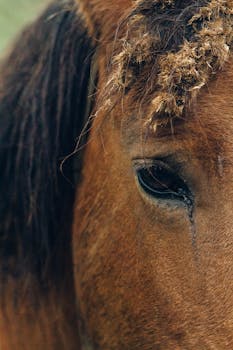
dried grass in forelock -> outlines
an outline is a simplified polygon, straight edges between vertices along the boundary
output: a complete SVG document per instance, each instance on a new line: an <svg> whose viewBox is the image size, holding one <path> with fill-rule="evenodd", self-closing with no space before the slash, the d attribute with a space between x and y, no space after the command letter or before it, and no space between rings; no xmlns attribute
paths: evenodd
<svg viewBox="0 0 233 350"><path fill-rule="evenodd" d="M172 49L167 46L166 29L168 33L171 28L167 28L161 33L151 31L151 22L157 30L158 17L154 12L154 19L148 20L147 15L141 9L149 10L152 5L154 10L158 5L162 16L167 17L171 8L176 6L176 1L169 0L165 1L160 0L154 1L149 0L145 1L135 1L132 13L128 18L127 30L119 40L120 46L116 55L112 58L111 74L107 84L110 97L116 93L122 93L132 88L144 73L143 66L156 64L156 75L152 77L154 81L154 91L152 95L150 108L147 117L147 123L151 124L164 117L181 117L186 107L190 106L202 88L210 80L212 75L218 72L228 59L233 38L233 0L215 0L202 2L204 6L195 7L195 13L190 13L190 17L185 25L188 32L193 34L191 36L183 37L181 45ZM179 9L181 13L185 9Z"/></svg>

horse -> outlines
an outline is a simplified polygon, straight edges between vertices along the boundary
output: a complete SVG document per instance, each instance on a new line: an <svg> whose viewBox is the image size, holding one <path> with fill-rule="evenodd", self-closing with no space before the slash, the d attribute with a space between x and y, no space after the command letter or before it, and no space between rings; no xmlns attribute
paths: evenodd
<svg viewBox="0 0 233 350"><path fill-rule="evenodd" d="M233 348L233 221L232 217L233 201L233 150L232 145L233 123L233 63L232 52L233 30L233 0L56 0L36 20L27 26L1 61L0 98L0 342L0 350L137 350L228 350Z"/></svg>

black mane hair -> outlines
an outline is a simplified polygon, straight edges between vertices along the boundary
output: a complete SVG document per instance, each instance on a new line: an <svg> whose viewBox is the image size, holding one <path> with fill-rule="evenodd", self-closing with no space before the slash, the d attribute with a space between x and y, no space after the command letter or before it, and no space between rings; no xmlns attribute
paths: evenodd
<svg viewBox="0 0 233 350"><path fill-rule="evenodd" d="M94 49L81 20L78 16L74 1L57 1L50 5L38 20L24 30L7 59L1 64L0 89L0 267L1 278L20 278L29 273L35 275L40 284L46 286L48 281L64 278L67 267L72 268L71 257L71 226L75 187L70 184L66 177L72 182L74 178L74 166L69 160L64 168L65 178L60 170L61 161L74 150L77 139L84 125L91 65Z"/></svg>

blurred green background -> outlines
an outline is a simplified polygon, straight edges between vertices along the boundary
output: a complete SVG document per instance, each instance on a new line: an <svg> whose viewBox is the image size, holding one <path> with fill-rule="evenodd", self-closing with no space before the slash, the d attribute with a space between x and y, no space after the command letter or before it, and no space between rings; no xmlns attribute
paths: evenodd
<svg viewBox="0 0 233 350"><path fill-rule="evenodd" d="M48 0L0 0L0 55L6 47L10 44L11 40L13 40L18 31L27 23L31 21L44 7Z"/></svg>

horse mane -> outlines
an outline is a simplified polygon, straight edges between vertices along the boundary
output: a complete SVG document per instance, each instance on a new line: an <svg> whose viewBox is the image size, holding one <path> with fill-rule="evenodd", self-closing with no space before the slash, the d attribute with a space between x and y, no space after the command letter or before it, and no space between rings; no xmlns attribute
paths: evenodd
<svg viewBox="0 0 233 350"><path fill-rule="evenodd" d="M83 24L77 13L76 3L72 0L68 2L57 1L50 5L37 21L26 28L18 39L12 51L1 66L0 99L0 238L1 278L20 278L28 273L35 275L42 286L53 279L52 283L64 277L67 266L72 270L71 255L71 226L75 187L69 183L74 182L75 171L79 172L81 165L81 155L76 160L76 171L73 162L67 161L63 169L65 176L60 171L61 161L74 150L77 139L83 127L88 99L88 88L92 58L94 50Z"/></svg>

